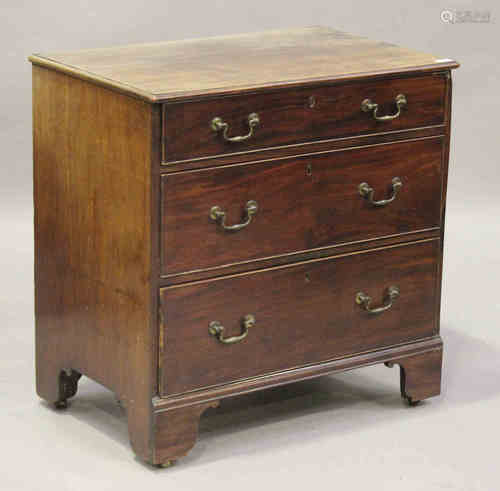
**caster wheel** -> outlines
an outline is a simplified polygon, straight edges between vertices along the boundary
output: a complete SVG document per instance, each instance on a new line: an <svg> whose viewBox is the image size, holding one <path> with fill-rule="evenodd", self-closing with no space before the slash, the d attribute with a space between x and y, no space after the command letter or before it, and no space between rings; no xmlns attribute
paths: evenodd
<svg viewBox="0 0 500 491"><path fill-rule="evenodd" d="M62 400L54 403L54 405L55 409L59 410L63 410L68 408L68 403L66 400Z"/></svg>
<svg viewBox="0 0 500 491"><path fill-rule="evenodd" d="M168 460L166 461L161 463L156 466L159 468L168 468L174 465L175 461L173 460Z"/></svg>
<svg viewBox="0 0 500 491"><path fill-rule="evenodd" d="M421 401L419 400L414 400L410 398L406 398L407 402L410 407L414 407L419 405Z"/></svg>

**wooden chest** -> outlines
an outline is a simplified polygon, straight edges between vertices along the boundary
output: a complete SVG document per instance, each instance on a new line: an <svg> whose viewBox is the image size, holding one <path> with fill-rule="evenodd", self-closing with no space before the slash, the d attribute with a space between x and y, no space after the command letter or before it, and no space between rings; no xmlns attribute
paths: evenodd
<svg viewBox="0 0 500 491"><path fill-rule="evenodd" d="M328 29L313 28L32 56L33 72L36 321L36 370L38 395L59 407L66 407L82 373L113 390L126 407L132 446L140 458L162 466L186 454L195 442L200 414L226 397L376 363L400 365L402 394L411 404L440 393L442 342L439 333L441 267L451 114L451 71L458 63Z"/></svg>

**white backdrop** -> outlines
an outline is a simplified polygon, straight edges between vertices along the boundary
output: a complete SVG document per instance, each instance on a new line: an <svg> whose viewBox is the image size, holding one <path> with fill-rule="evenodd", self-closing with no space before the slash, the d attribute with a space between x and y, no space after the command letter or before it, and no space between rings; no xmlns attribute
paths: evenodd
<svg viewBox="0 0 500 491"><path fill-rule="evenodd" d="M497 489L500 394L499 264L498 260L500 187L498 147L500 103L498 4L492 0L469 2L420 1L334 2L330 0L286 1L239 0L181 1L63 1L3 0L0 6L2 66L0 81L0 139L2 155L0 170L0 304L2 324L0 343L0 488L8 491L145 489L151 485L174 489L255 490L256 485L300 490L307 489L380 489L386 491L456 489L471 491ZM169 470L156 471L136 461L129 447L125 420L111 393L88 380L82 380L77 398L67 413L55 413L37 399L34 388L33 347L33 271L31 124L31 74L26 57L33 52L48 52L264 30L309 25L324 25L460 61L463 66L454 72L453 130L450 164L441 331L446 343L443 395L410 410L399 401L397 370L378 366L308 382L227 403L203 419L200 441L190 455ZM443 9L491 11L490 23L444 23L440 16Z"/></svg>

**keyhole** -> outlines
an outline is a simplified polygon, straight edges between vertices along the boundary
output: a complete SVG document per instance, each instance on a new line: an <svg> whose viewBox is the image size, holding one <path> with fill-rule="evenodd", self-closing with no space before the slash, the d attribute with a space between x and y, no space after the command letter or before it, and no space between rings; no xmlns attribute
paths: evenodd
<svg viewBox="0 0 500 491"><path fill-rule="evenodd" d="M306 283L309 283L310 282L310 278L309 273L306 273L305 275L305 279Z"/></svg>
<svg viewBox="0 0 500 491"><path fill-rule="evenodd" d="M312 177L312 166L311 164L307 164L306 169L306 176L310 177L311 175Z"/></svg>
<svg viewBox="0 0 500 491"><path fill-rule="evenodd" d="M308 99L308 102L309 108L314 108L316 104L316 100L315 96L311 95Z"/></svg>

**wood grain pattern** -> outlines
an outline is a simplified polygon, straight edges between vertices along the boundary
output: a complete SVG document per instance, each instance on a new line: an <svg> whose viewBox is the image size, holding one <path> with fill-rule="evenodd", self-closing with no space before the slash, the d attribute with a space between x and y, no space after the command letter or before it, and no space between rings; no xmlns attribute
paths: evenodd
<svg viewBox="0 0 500 491"><path fill-rule="evenodd" d="M442 138L437 138L305 156L297 158L166 175L162 179L162 274L167 276L193 270L199 270L338 244L437 227L440 225L441 191ZM241 222L247 200L256 200L260 208L248 227L237 232L226 232L208 216L211 207L217 205L227 212L228 225ZM391 182L394 177L402 178L403 186L394 202L384 207L375 207L360 196L358 189L360 183L367 182L376 190L375 199L385 198L391 193ZM311 165L311 176L307 175L307 165Z"/></svg>
<svg viewBox="0 0 500 491"><path fill-rule="evenodd" d="M443 268L445 228L446 202L448 183L448 177L450 154L451 122L452 108L452 82L451 73L450 71L447 87L445 113L446 129L446 133L443 140L443 156L442 179L442 185L443 193L441 203L441 225L440 229L441 241L441 250L440 259L438 265L438 285L436 295L436 315L440 323L442 292Z"/></svg>
<svg viewBox="0 0 500 491"><path fill-rule="evenodd" d="M274 387L336 373L340 373L357 368L383 363L390 364L392 360L400 360L417 355L422 355L431 351L442 350L442 338L439 335L417 341L340 358L283 371L275 372L222 385L210 387L183 394L153 398L153 405L156 413L167 410L178 409L219 400L229 397L233 397L263 389Z"/></svg>
<svg viewBox="0 0 500 491"><path fill-rule="evenodd" d="M161 395L169 395L307 364L320 362L333 358L437 335L434 308L439 241L432 240L427 242L355 254L332 259L324 259L221 279L161 289L161 303L164 320L164 343L162 352ZM385 290L392 285L398 285L402 294L390 310L380 315L370 315L355 303L356 292L362 291L373 297L374 304L382 304ZM211 320L224 324L226 337L240 334L240 320L247 314L255 315L256 323L245 340L235 345L223 345L207 332Z"/></svg>
<svg viewBox="0 0 500 491"><path fill-rule="evenodd" d="M257 149L240 152L186 160L166 162L162 156L161 173L168 173L179 172L183 170L193 170L210 167L215 167L237 163L269 160L295 156L305 155L338 149L358 147L362 146L366 147L377 144L411 140L435 136L443 136L446 132L446 123L437 125L415 128L407 130L385 131L385 132L315 141L313 141L261 149Z"/></svg>
<svg viewBox="0 0 500 491"><path fill-rule="evenodd" d="M62 369L74 369L112 389L127 408L132 443L137 453L146 459L150 458L151 399L156 392L156 315L152 316L151 284L151 201L152 115L151 106L139 100L123 96L80 80L35 66L33 72L35 245L35 296L37 393L50 403L59 399L59 374Z"/></svg>
<svg viewBox="0 0 500 491"><path fill-rule="evenodd" d="M77 52L35 55L30 58L33 63L43 65L155 102L171 99L237 91L254 90L278 85L287 86L333 79L363 77L399 72L451 68L459 66L455 61L447 59L441 60L433 56L399 47L388 43L375 41L323 27L311 27L302 29L282 30L199 39L193 39L87 50Z"/></svg>
<svg viewBox="0 0 500 491"><path fill-rule="evenodd" d="M219 404L217 400L195 405L176 410L159 411L154 414L155 426L156 429L154 437L154 456L152 462L154 464L160 464L177 459L186 455L196 442L198 435L199 420L203 412L210 408L216 408Z"/></svg>
<svg viewBox="0 0 500 491"><path fill-rule="evenodd" d="M185 395L154 399L156 433L155 438L155 453L152 463L159 464L175 460L185 455L196 442L200 415L209 408L218 407L220 399L243 394L265 387L274 387L295 381L304 380L327 374L336 373L384 362L389 366L400 364L401 393L412 405L421 400L438 395L440 391L442 355L442 339L438 336L420 341L347 357L320 364L311 365L242 381L192 392Z"/></svg>
<svg viewBox="0 0 500 491"><path fill-rule="evenodd" d="M173 103L164 105L164 158L166 162L266 148L282 145L355 135L360 135L442 124L444 119L444 111L446 80L443 72L431 75L347 83L321 87L274 91L256 94L214 98L197 102ZM229 135L245 135L248 131L248 117L249 113L257 113L261 121L252 138L242 142L226 142L220 133L212 130L210 123L215 116L220 117L229 124ZM394 100L398 94L404 94L408 102L400 117L390 121L376 121L372 114L361 111L361 102L367 97L380 105L379 114L393 114L395 110ZM310 107L309 97L314 97L314 106Z"/></svg>
<svg viewBox="0 0 500 491"><path fill-rule="evenodd" d="M270 267L295 263L307 260L316 259L345 254L372 249L376 249L433 238L439 238L441 235L441 228L432 228L420 231L400 234L337 245L277 256L272 256L267 258L227 265L213 269L196 270L189 272L163 276L159 278L159 286L164 287L197 281L214 277L223 277L246 272L258 269L266 269Z"/></svg>
<svg viewBox="0 0 500 491"><path fill-rule="evenodd" d="M377 363L400 364L402 396L413 402L440 393L442 350L439 325L444 220L451 114L451 71L458 63L328 29L310 28L103 49L30 57L33 63L36 367L37 391L41 398L62 408L76 392L80 375L88 376L114 391L126 408L131 442L137 456L155 465L184 456L196 442L200 415L222 398ZM224 143L208 126L216 115L230 122L230 135L246 132L245 118L254 110L262 117L255 140L236 146ZM249 228L227 235L208 216L215 203L227 211L229 224L241 221L243 205L252 198L259 201L259 211ZM409 107L391 123L376 123L370 114L360 112L361 101L368 97L380 104L382 114L394 111L394 96L403 91ZM386 208L375 209L359 196L358 185L364 180L374 187L376 200L388 196L391 178L400 176L404 185L396 200ZM257 318L246 340L225 346L207 332L210 320L221 321L227 336L240 334L242 316L251 313ZM388 286L396 284L402 293L388 312L372 316L354 302L358 290L372 296L375 307L383 303Z"/></svg>

